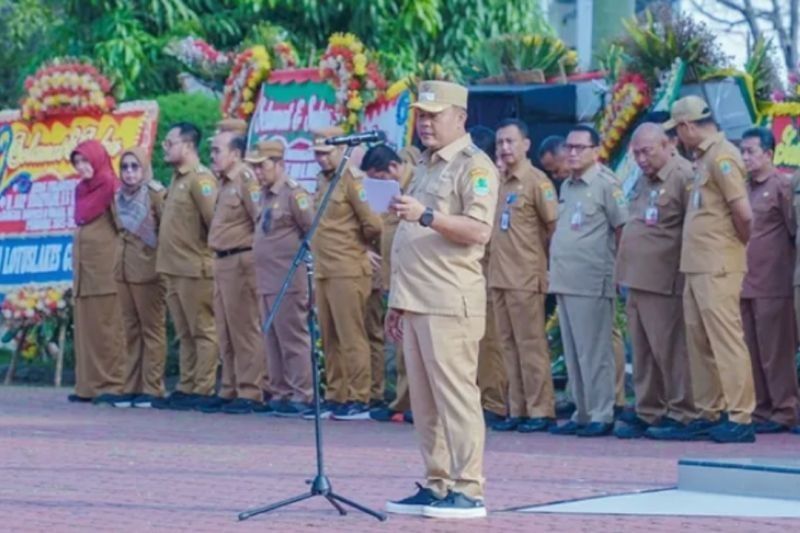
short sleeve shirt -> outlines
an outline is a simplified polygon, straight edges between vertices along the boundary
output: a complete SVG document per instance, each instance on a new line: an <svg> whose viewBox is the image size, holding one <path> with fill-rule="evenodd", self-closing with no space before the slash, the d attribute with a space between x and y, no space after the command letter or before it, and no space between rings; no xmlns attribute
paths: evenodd
<svg viewBox="0 0 800 533"><path fill-rule="evenodd" d="M747 190L753 214L750 239L747 245L747 273L743 282L741 298L792 298L793 275L795 260L795 246L796 224L793 208L793 187L790 178L776 171L760 183L752 179L747 182Z"/></svg>
<svg viewBox="0 0 800 533"><path fill-rule="evenodd" d="M168 190L159 231L159 245L157 253L156 268L157 272L177 276L200 278L211 278L213 273L211 250L208 245L208 231L211 224L218 191L216 179L208 169L199 164L194 167L182 167L176 170Z"/></svg>
<svg viewBox="0 0 800 533"><path fill-rule="evenodd" d="M399 225L391 250L392 260L390 307L417 313L450 316L486 316L486 285L480 262L486 247L478 244L463 245L450 241L431 228L422 227L419 223L402 221ZM491 226L494 220L498 190L497 170L491 160L471 142L468 134L435 152L426 151L416 169L407 193L438 213L468 217Z"/></svg>
<svg viewBox="0 0 800 533"><path fill-rule="evenodd" d="M515 169L500 178L498 201L490 246L489 273L488 280L490 288L543 292L547 292L547 240L546 227L557 220L558 202L554 186L544 174L533 166L529 160L525 160Z"/></svg>
<svg viewBox="0 0 800 533"><path fill-rule="evenodd" d="M573 176L567 179L562 186L559 202L559 216L551 246L550 293L612 298L616 293L613 277L616 247L615 230L624 224L628 217L627 202L615 176L607 167L596 164L579 177Z"/></svg>
<svg viewBox="0 0 800 533"><path fill-rule="evenodd" d="M687 273L706 273L747 272L745 246L740 240L734 226L730 203L747 197L744 164L737 148L725 139L724 134L719 132L698 146L699 157L695 163L695 171L683 233L683 242L681 258L681 271Z"/></svg>
<svg viewBox="0 0 800 533"><path fill-rule="evenodd" d="M694 171L691 163L679 155L674 155L656 175L651 177L642 176L637 182L632 192L629 208L629 218L622 232L615 270L616 283L633 289L665 295L682 294L683 278L679 271L683 225Z"/></svg>

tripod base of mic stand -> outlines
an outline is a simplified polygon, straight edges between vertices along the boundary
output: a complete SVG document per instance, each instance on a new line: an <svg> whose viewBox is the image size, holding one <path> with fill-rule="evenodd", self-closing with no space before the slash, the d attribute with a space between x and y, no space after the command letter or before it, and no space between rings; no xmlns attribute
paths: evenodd
<svg viewBox="0 0 800 533"><path fill-rule="evenodd" d="M340 504L344 504L357 510L367 514L381 521L385 521L387 518L385 514L379 513L333 492L330 481L326 476L317 476L310 482L311 488L309 492L259 508L249 510L243 512L238 515L238 519L242 521L257 515L267 513L317 496L321 496L327 499L330 504L338 511L340 515L346 515L347 511Z"/></svg>

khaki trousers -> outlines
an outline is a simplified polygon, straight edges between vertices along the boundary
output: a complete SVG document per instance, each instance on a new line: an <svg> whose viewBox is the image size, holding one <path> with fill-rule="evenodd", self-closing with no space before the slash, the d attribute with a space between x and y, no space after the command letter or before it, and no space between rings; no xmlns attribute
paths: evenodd
<svg viewBox="0 0 800 533"><path fill-rule="evenodd" d="M365 313L365 325L370 351L371 385L370 392L370 400L382 402L384 400L385 384L384 328L383 323L384 314L383 301L383 292L379 289L370 291L367 301Z"/></svg>
<svg viewBox="0 0 800 533"><path fill-rule="evenodd" d="M118 295L121 307L127 351L123 374L124 387L124 394L146 394L162 398L165 394L164 371L166 357L165 298L165 285L163 281L156 282L139 284L122 282L118 282Z"/></svg>
<svg viewBox="0 0 800 533"><path fill-rule="evenodd" d="M744 339L740 307L740 295L744 273L703 274L688 273L686 279L683 301L694 400L700 416L716 422L722 412L727 410L730 420L737 423L749 424L755 405L755 394L750 357Z"/></svg>
<svg viewBox="0 0 800 533"><path fill-rule="evenodd" d="M637 416L649 424L655 423L662 417L667 416L684 424L698 418L693 400L681 296L670 296L630 289L627 302L628 325L633 346L633 374Z"/></svg>
<svg viewBox="0 0 800 533"><path fill-rule="evenodd" d="M485 317L458 317L418 314L405 312L403 322L403 341L415 429L418 435L426 472L427 486L439 497L445 496L449 490L460 492L471 498L483 499L484 479L482 475L485 427L480 400L480 391L477 385L478 345L484 329Z"/></svg>
<svg viewBox="0 0 800 533"><path fill-rule="evenodd" d="M626 405L625 384L625 380L626 368L624 340L622 332L615 324L612 328L612 348L614 353L615 365L615 406L623 407ZM614 319L612 316L612 324L614 324Z"/></svg>
<svg viewBox="0 0 800 533"><path fill-rule="evenodd" d="M255 288L255 272L252 252L245 252L214 260L214 314L219 341L222 364L221 386L219 396L225 399L241 398L260 402L264 399L262 387L266 370L258 297Z"/></svg>
<svg viewBox="0 0 800 533"><path fill-rule="evenodd" d="M553 418L555 414L554 406L555 402L548 344L545 335L544 301L545 295L528 291L493 289L492 294L496 322L500 340L502 344L508 381L509 416L514 417L539 418L546 417Z"/></svg>
<svg viewBox="0 0 800 533"><path fill-rule="evenodd" d="M167 288L166 301L180 344L179 356L180 380L177 389L184 393L191 394L210 395L214 394L219 356L213 311L214 283L212 279L165 275Z"/></svg>
<svg viewBox="0 0 800 533"><path fill-rule="evenodd" d="M268 371L265 375L265 381L264 390L269 390L275 399L306 403L311 403L313 391L312 380L310 335L308 328L308 298L307 291L305 287L302 291L286 293L274 321L265 335L266 359ZM272 310L277 294L261 295L262 316L265 320Z"/></svg>
<svg viewBox="0 0 800 533"><path fill-rule="evenodd" d="M508 380L500 340L497 331L497 326L490 294L487 294L487 303L485 325L485 333L479 344L478 373L477 382L481 392L481 401L483 409L503 417L507 416L508 410L507 400L508 392Z"/></svg>
<svg viewBox="0 0 800 533"><path fill-rule="evenodd" d="M82 398L94 398L103 394L121 394L123 390L123 375L125 351L120 305L117 294L96 296L80 296L75 298L74 319L75 363L76 380L75 393Z"/></svg>
<svg viewBox="0 0 800 533"><path fill-rule="evenodd" d="M325 355L326 387L326 400L340 403L353 402L368 403L370 398L371 378L370 353L364 318L367 300L371 289L371 279L368 275L363 277L317 279L317 301L323 349Z"/></svg>
<svg viewBox="0 0 800 533"><path fill-rule="evenodd" d="M572 417L573 422L583 425L591 422L612 423L614 419L615 385L615 363L612 345L612 324L614 304L612 298L580 296L557 294L559 320L571 394L576 405L576 410Z"/></svg>
<svg viewBox="0 0 800 533"><path fill-rule="evenodd" d="M397 379L395 390L396 394L395 398L389 406L390 410L398 412L404 412L411 409L409 394L408 380L402 343L395 344L395 359Z"/></svg>
<svg viewBox="0 0 800 533"><path fill-rule="evenodd" d="M792 298L757 298L741 300L741 311L746 343L750 353L756 397L756 405L753 415L756 422L772 421L790 427L798 423L798 388L795 358L797 343L795 329L794 309Z"/></svg>

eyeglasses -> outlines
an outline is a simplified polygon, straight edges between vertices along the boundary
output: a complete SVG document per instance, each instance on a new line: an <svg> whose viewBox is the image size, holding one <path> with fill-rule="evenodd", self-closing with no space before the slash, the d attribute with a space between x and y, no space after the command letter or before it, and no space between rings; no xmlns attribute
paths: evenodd
<svg viewBox="0 0 800 533"><path fill-rule="evenodd" d="M575 152L579 154L588 149L597 147L593 145L569 144L564 144L564 148L568 153Z"/></svg>
<svg viewBox="0 0 800 533"><path fill-rule="evenodd" d="M140 165L139 164L134 162L134 163L123 164L121 165L121 169L122 171L126 171L130 170L131 171L135 171L139 169Z"/></svg>

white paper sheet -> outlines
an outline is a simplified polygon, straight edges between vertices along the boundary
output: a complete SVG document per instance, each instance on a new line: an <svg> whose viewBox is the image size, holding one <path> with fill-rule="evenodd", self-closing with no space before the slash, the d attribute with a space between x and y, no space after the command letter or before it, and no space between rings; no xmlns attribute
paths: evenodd
<svg viewBox="0 0 800 533"><path fill-rule="evenodd" d="M367 202L372 210L377 213L385 213L389 211L389 207L394 197L401 195L399 184L396 180L389 180L377 179L365 177L363 180L363 184Z"/></svg>

